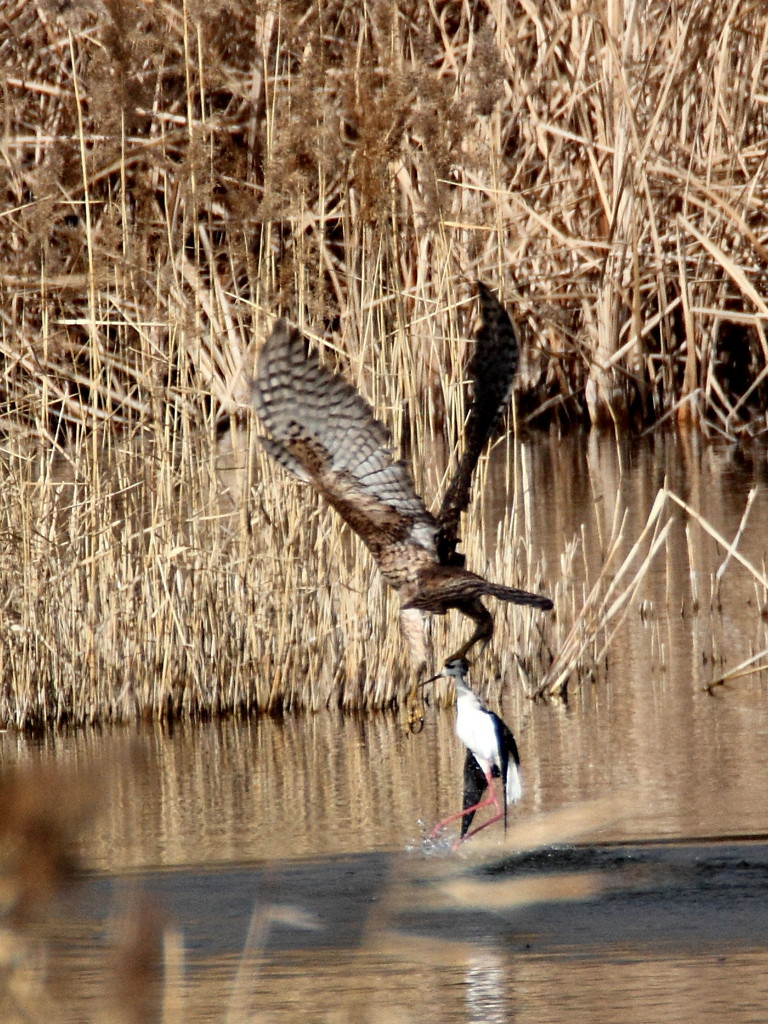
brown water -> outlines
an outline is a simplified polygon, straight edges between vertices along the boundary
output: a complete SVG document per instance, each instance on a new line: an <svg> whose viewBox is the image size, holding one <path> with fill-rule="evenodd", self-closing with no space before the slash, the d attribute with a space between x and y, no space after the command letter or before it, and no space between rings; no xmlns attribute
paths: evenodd
<svg viewBox="0 0 768 1024"><path fill-rule="evenodd" d="M138 891L148 892L184 941L185 973L165 986L166 1019L277 1021L474 1021L563 1022L768 1021L768 739L765 675L750 675L709 695L702 687L752 653L768 647L764 593L736 560L723 573L714 609L710 609L711 580L725 554L707 534L672 507L675 524L634 609L612 644L606 679L571 690L568 704L535 704L517 691L500 694L503 713L519 740L526 794L514 818L523 821L598 797L619 797L598 821L552 833L562 843L519 857L502 846L502 830L485 832L495 850L469 843L458 856L423 842L432 823L460 802L462 751L453 733L452 711L429 711L424 733L408 738L394 716L352 718L329 712L301 718L92 733L33 742L7 734L0 737L0 764L100 765L99 811L79 845L93 872L42 930L51 943L60 1021L98 1019L110 986L110 921ZM699 447L667 437L635 446L575 438L520 446L517 469L536 497L530 525L534 548L555 566L567 541L583 527L587 565L599 566L616 504L627 509L626 548L640 530L660 486L666 484L730 540L737 533L751 487L758 489L738 550L762 571L768 545L765 452L744 456L718 446ZM510 503L504 450L496 449L484 518L490 534ZM691 575L696 574L702 605L694 610Z"/></svg>

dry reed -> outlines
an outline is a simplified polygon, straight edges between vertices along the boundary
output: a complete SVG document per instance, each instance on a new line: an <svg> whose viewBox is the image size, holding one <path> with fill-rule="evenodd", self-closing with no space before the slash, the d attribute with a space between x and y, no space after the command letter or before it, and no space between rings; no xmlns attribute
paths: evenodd
<svg viewBox="0 0 768 1024"><path fill-rule="evenodd" d="M285 479L251 443L243 403L252 349L280 311L310 329L393 427L396 442L416 454L417 486L431 496L438 486L430 453L454 437L464 414L460 377L469 325L466 279L478 276L497 284L519 318L527 355L519 383L519 416L527 422L654 424L666 413L730 436L766 431L765 205L762 187L767 113L760 82L768 41L760 5L702 0L679 10L652 4L641 19L619 4L570 11L555 4L470 6L293 4L169 3L110 0L100 5L6 4L3 14L4 132L0 163L7 204L0 221L0 349L5 365L0 394L2 581L0 585L0 722L26 727L86 721L325 706L376 707L396 701L404 665L394 635L392 602L368 559L312 497ZM520 670L540 680L580 603L562 593L559 632L514 616L510 643L527 654ZM504 543L520 557L493 577L534 589L546 586L515 515ZM468 535L470 565L483 569L484 549Z"/></svg>
<svg viewBox="0 0 768 1024"><path fill-rule="evenodd" d="M55 4L5 5L5 140L0 164L7 196L0 232L7 425L57 440L70 426L162 421L177 434L181 419L229 416L236 409L237 375L246 345L279 310L341 333L358 373L378 355L390 369L383 397L397 405L434 387L453 357L446 343L457 335L457 285L463 274L499 280L532 339L521 389L526 417L652 424L667 412L729 434L764 432L768 369L765 324L766 217L762 182L767 124L762 79L768 41L761 5L700 0L679 10L657 3L638 13L619 2L572 11L550 2L534 10L504 3L436 9L412 4L325 5L259 4L247 14L234 2L167 4L112 0L58 11Z"/></svg>

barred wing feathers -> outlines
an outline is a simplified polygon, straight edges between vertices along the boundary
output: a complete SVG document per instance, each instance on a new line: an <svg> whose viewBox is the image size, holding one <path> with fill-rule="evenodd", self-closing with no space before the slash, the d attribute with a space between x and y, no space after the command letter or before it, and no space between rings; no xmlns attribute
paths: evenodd
<svg viewBox="0 0 768 1024"><path fill-rule="evenodd" d="M463 564L463 556L456 554L460 516L469 506L473 473L482 450L492 433L511 394L512 384L519 360L519 347L513 326L505 309L486 285L478 281L477 285L481 308L481 325L477 333L475 348L467 369L472 385L472 401L465 425L462 457L458 468L445 494L438 517L440 525L439 551L442 564Z"/></svg>
<svg viewBox="0 0 768 1024"><path fill-rule="evenodd" d="M257 378L252 385L252 399L257 413L271 436L263 441L269 454L303 481L312 483L360 536L378 559L383 545L397 541L414 544L429 553L428 560L437 560L434 538L437 526L415 489L406 463L393 457L389 432L354 388L342 378L322 365L299 332L279 319L259 356Z"/></svg>

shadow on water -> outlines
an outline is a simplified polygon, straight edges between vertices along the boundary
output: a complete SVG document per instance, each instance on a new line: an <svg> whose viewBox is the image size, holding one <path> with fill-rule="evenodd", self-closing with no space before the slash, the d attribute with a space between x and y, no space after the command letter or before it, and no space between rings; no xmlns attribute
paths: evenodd
<svg viewBox="0 0 768 1024"><path fill-rule="evenodd" d="M765 1019L768 1007L768 845L764 840L768 802L768 716L763 678L755 674L712 696L702 690L714 673L766 645L763 595L736 563L726 568L711 608L709 582L725 555L705 532L677 517L664 557L655 565L643 592L643 615L633 612L611 648L606 679L573 689L568 705L531 703L519 690L488 690L519 738L525 793L514 819L525 822L583 801L621 795L613 812L583 835L555 834L544 847L517 854L503 845L501 832L452 856L445 845L427 849L424 839L433 822L457 807L463 758L449 710L430 710L424 734L409 738L391 715L358 718L330 712L297 718L211 723L202 726L84 733L32 742L9 734L0 737L0 764L100 767L97 815L78 843L82 860L92 869L38 930L47 943L62 1022L98 1018L113 964L109 957L122 911L148 900L183 946L183 969L165 985L166 1020L393 1021L646 1022ZM628 537L636 535L663 480L728 538L736 536L750 487L760 488L739 549L758 566L766 561L764 461L738 461L731 450L686 446L671 437L643 447L574 440L519 449L538 512L531 535L548 561L558 559L563 541L584 527L587 560L598 562L616 501L628 508ZM492 536L509 500L505 466L492 466L484 519ZM697 611L692 605L692 573L707 599ZM176 994L177 1017L169 1012L169 992Z"/></svg>

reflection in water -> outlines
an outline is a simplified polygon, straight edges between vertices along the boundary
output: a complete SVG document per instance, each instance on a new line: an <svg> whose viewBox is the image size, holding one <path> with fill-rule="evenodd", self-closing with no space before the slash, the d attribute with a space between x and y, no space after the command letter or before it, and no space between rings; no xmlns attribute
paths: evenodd
<svg viewBox="0 0 768 1024"><path fill-rule="evenodd" d="M454 862L440 854L423 860L422 839L460 796L463 753L454 735L452 711L432 709L423 735L409 738L393 716L353 717L330 712L296 718L217 722L172 730L145 728L50 736L36 743L7 733L0 737L0 765L35 762L102 767L101 810L80 844L84 859L108 878L131 868L149 885L148 868L187 866L172 883L197 909L184 926L184 941L194 966L185 979L186 1020L220 1020L235 991L246 992L247 1020L401 1021L632 1022L687 1022L715 1016L737 1023L760 1019L768 1002L768 956L737 935L720 949L678 942L674 949L625 947L617 940L595 948L574 912L557 948L536 949L543 910L456 919L438 935L403 938L384 913L368 916L398 889L398 870ZM627 813L602 830L596 841L764 834L768 801L768 717L762 676L748 677L712 697L701 691L717 674L766 646L765 597L742 566L731 560L714 592L710 581L726 556L702 528L671 509L675 521L664 554L657 560L643 590L643 615L633 609L611 648L605 679L572 689L568 706L533 703L521 693L512 653L504 650L506 608L499 607L493 649L503 677L474 680L510 724L519 740L525 789L517 815L553 810L568 803L623 792ZM583 534L585 572L599 572L617 507L627 510L626 545L636 536L663 481L729 539L737 534L751 486L759 489L738 550L761 569L766 561L765 462L668 435L645 445L602 443L591 437L521 444L512 463L501 445L493 453L483 513L490 551L501 520L513 513L529 519L533 558L555 566L569 537ZM235 971L252 909L275 885L252 872L331 857L333 886L309 879L321 920L339 900L338 884L349 874L350 916L367 922L361 942L323 950L261 956L257 949L235 988ZM70 1019L91 1017L108 969L93 958L105 926L90 919L61 924L57 971L77 981ZM381 861L368 889L341 856L401 851L392 861ZM213 925L230 936L227 949L195 959L201 938ZM605 899L595 911L601 923L632 918L632 903ZM210 877L210 895L203 900L199 873L212 865L249 865L245 875L226 870ZM297 876L280 902L306 909ZM98 900L104 915L116 903L108 891ZM414 911L422 898L418 889L407 891ZM679 912L684 921L692 904L682 901Z"/></svg>
<svg viewBox="0 0 768 1024"><path fill-rule="evenodd" d="M508 1024L516 1018L511 1012L506 993L506 972L504 960L497 954L489 950L484 950L468 957L465 976L466 991L465 1000L467 1009L466 1024Z"/></svg>

